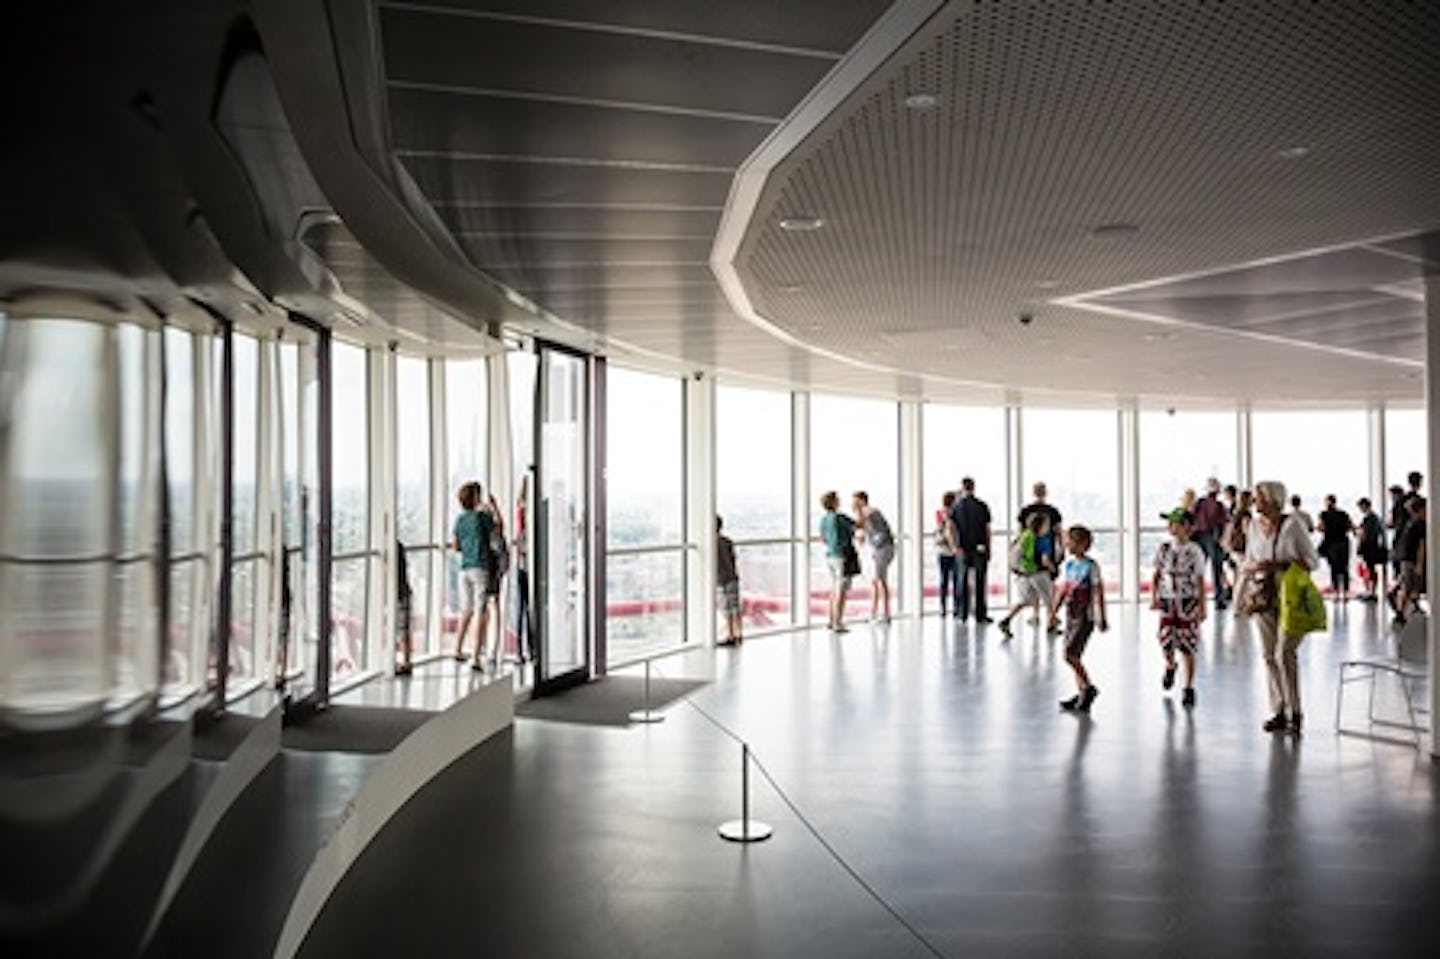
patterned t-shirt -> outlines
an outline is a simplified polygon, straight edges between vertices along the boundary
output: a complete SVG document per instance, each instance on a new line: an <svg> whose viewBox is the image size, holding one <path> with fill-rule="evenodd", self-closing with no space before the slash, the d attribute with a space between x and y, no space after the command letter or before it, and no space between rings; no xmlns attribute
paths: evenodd
<svg viewBox="0 0 1440 959"><path fill-rule="evenodd" d="M1065 603L1068 616L1073 620L1078 618L1093 619L1094 600L1099 582L1098 566L1094 560L1088 557L1072 557L1065 562L1062 575L1064 584L1067 590Z"/></svg>
<svg viewBox="0 0 1440 959"><path fill-rule="evenodd" d="M1183 544L1168 541L1162 543L1156 552L1155 565L1159 578L1157 597L1163 600L1179 599L1191 600L1203 597L1206 560L1204 552L1196 542L1188 541Z"/></svg>

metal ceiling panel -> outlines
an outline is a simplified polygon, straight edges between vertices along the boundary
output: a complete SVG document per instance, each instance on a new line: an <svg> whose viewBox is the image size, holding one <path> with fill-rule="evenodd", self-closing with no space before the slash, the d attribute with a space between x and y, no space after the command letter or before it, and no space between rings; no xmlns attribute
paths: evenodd
<svg viewBox="0 0 1440 959"><path fill-rule="evenodd" d="M643 104L650 108L751 117L777 123L834 64L834 56L811 56L630 33L607 33L556 26L436 15L433 11L384 11L383 26L387 79L393 85L422 85L616 104Z"/></svg>
<svg viewBox="0 0 1440 959"><path fill-rule="evenodd" d="M1098 360L1085 379L1119 390L1148 379L1129 364L1152 324L1087 316L1067 297L1360 242L1367 238L1434 230L1440 223L1440 7L1430 4L1311 3L1177 4L1157 2L1104 4L952 4L772 173L734 264L749 296L781 331L857 361L1034 387L1068 377L1034 361L1013 337L1018 313L1034 314L1055 331L1055 351L1093 352ZM1170 297L1206 322L1249 320L1299 301L1244 302L1259 292L1274 297L1368 288L1388 268L1369 263L1360 271L1324 263L1283 267L1254 288L1238 273L1204 281L1214 301ZM942 336L948 325L956 337L1020 350L1016 357L986 349L947 362L931 350L901 348L898 335ZM1217 358L1214 369L1232 395L1262 395L1282 387L1256 367ZM782 230L782 218L821 217L823 228L807 234ZM1414 278L1415 266L1392 256L1395 273ZM1250 353L1259 343L1230 339L1228 349ZM1320 353L1304 349L1292 362L1315 363ZM907 106L911 94L927 94L925 104ZM1114 338L1095 333L1119 321ZM1284 345L1262 353L1277 360Z"/></svg>
<svg viewBox="0 0 1440 959"><path fill-rule="evenodd" d="M559 162L527 162L522 159L483 160L471 158L401 155L405 168L438 210L524 205L643 208L722 207L728 195L732 174L727 170L660 169Z"/></svg>
<svg viewBox="0 0 1440 959"><path fill-rule="evenodd" d="M457 234L508 233L524 233L536 238L580 239L619 235L640 239L712 239L719 223L721 211L717 208L693 209L661 209L569 206L565 207L530 206L526 207L451 207L440 210L443 221Z"/></svg>
<svg viewBox="0 0 1440 959"><path fill-rule="evenodd" d="M402 151L438 151L445 154L474 155L483 158L506 157L527 159L564 158L639 166L653 164L717 171L731 171L773 127L771 123L659 113L643 110L552 102L543 103L498 97L391 88L389 97L394 145Z"/></svg>
<svg viewBox="0 0 1440 959"><path fill-rule="evenodd" d="M424 3L384 2L382 6L400 9L445 9L461 15L601 25L627 30L673 33L741 43L773 45L839 54L850 48L888 6L891 0L791 0L746 4L742 10L733 5L704 0L628 0L622 3L597 3L592 0L428 0Z"/></svg>
<svg viewBox="0 0 1440 959"><path fill-rule="evenodd" d="M709 239L630 240L623 236L597 239L535 239L522 235L480 236L462 235L459 239L473 262L482 269L574 264L661 265L672 263L704 263L710 247Z"/></svg>

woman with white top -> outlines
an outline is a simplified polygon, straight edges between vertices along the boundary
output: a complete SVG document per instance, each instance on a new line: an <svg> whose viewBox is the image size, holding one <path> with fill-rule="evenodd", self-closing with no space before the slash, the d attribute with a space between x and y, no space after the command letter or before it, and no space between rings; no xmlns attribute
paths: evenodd
<svg viewBox="0 0 1440 959"><path fill-rule="evenodd" d="M1255 519L1247 539L1242 576L1247 595L1246 602L1260 632L1268 679L1270 703L1273 714L1261 727L1268 732L1290 732L1299 736L1302 725L1302 712L1299 688L1297 649L1304 635L1279 635L1278 612L1278 579L1293 561L1311 572L1318 567L1320 558L1303 520L1293 514L1285 516L1286 486L1278 481L1262 481L1255 485Z"/></svg>

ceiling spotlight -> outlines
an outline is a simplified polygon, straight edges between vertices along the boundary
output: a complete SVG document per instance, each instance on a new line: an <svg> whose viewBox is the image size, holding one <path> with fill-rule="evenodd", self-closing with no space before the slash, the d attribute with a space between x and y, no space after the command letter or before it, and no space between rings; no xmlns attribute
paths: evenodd
<svg viewBox="0 0 1440 959"><path fill-rule="evenodd" d="M926 110L934 108L939 103L939 98L935 94L927 92L915 92L905 97L904 104L907 108L914 110Z"/></svg>
<svg viewBox="0 0 1440 959"><path fill-rule="evenodd" d="M1112 222L1098 225L1091 228L1089 234L1092 238L1099 239L1117 238L1131 236L1138 233L1140 228L1137 224L1126 222Z"/></svg>
<svg viewBox="0 0 1440 959"><path fill-rule="evenodd" d="M1310 153L1310 148L1303 145L1296 145L1280 149L1275 152L1275 156L1281 159L1288 160L1300 159L1306 156Z"/></svg>
<svg viewBox="0 0 1440 959"><path fill-rule="evenodd" d="M1059 281L1051 278L1047 278L1038 281L1034 284L1036 288L1048 290L1053 289L1059 286Z"/></svg>
<svg viewBox="0 0 1440 959"><path fill-rule="evenodd" d="M780 229L791 232L809 232L821 229L824 225L824 220L818 216L808 215L794 215L781 218L779 222Z"/></svg>
<svg viewBox="0 0 1440 959"><path fill-rule="evenodd" d="M803 291L805 287L801 284L793 283L791 284L784 284L779 287L779 292L786 294L795 294Z"/></svg>

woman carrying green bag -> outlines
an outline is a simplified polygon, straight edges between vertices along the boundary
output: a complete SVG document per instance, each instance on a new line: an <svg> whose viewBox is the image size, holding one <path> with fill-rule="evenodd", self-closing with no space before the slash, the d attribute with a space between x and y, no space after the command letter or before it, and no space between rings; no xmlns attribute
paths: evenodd
<svg viewBox="0 0 1440 959"><path fill-rule="evenodd" d="M1242 573L1245 593L1241 607L1253 616L1261 636L1272 713L1262 728L1268 732L1290 732L1299 736L1303 724L1299 686L1297 649L1307 630L1303 619L1288 614L1282 630L1280 612L1281 579L1292 564L1300 568L1312 593L1315 589L1307 574L1319 566L1320 557L1303 524L1297 517L1282 514L1288 490L1280 481L1265 481L1255 484L1256 526L1248 537ZM1302 586L1292 578L1289 614L1303 609Z"/></svg>

